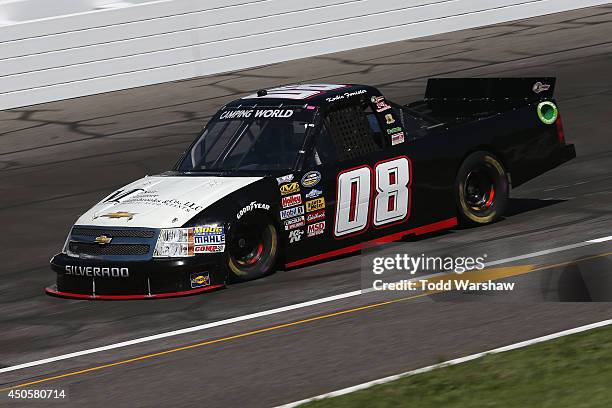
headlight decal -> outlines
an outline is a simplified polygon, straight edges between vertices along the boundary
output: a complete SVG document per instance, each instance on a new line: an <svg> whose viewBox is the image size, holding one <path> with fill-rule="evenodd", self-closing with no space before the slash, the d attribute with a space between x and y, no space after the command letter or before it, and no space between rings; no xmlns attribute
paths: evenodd
<svg viewBox="0 0 612 408"><path fill-rule="evenodd" d="M161 229L153 254L154 257L188 257L194 255L194 237L193 228L174 228L170 229Z"/></svg>

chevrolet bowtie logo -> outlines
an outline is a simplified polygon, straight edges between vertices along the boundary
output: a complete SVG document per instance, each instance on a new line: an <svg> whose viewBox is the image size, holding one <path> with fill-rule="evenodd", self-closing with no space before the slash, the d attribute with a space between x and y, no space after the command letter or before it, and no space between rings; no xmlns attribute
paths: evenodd
<svg viewBox="0 0 612 408"><path fill-rule="evenodd" d="M115 212L102 215L102 217L104 217L112 219L126 218L129 220L127 221L132 220L133 216L137 214L134 213L122 211L118 212Z"/></svg>
<svg viewBox="0 0 612 408"><path fill-rule="evenodd" d="M112 238L104 235L102 235L95 238L95 242L101 245L105 245L110 243L112 240Z"/></svg>

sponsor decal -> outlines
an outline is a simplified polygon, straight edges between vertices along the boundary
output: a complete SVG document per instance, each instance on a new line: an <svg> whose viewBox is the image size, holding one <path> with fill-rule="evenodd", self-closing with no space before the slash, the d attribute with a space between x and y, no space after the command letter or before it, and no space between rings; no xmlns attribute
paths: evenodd
<svg viewBox="0 0 612 408"><path fill-rule="evenodd" d="M299 242L300 241L302 236L304 233L304 231L300 229L298 229L291 231L289 234L289 243Z"/></svg>
<svg viewBox="0 0 612 408"><path fill-rule="evenodd" d="M282 197L281 202L283 208L293 207L294 206L302 204L302 198L300 194L296 194L294 195Z"/></svg>
<svg viewBox="0 0 612 408"><path fill-rule="evenodd" d="M382 96L374 96L371 98L372 104L373 102L376 106L376 111L380 113L389 109L391 109L391 106L387 104L384 97Z"/></svg>
<svg viewBox="0 0 612 408"><path fill-rule="evenodd" d="M312 189L304 196L308 199L316 198L322 195L324 193L320 190L316 189Z"/></svg>
<svg viewBox="0 0 612 408"><path fill-rule="evenodd" d="M166 207L180 210L188 215L201 211L204 207L195 202L176 199L163 194L156 190L146 190L142 188L126 189L117 190L102 201L122 204L131 204L156 207ZM93 220L102 217L117 219L115 218L125 218L129 221L137 214L119 210L122 206L117 206L110 209L99 211L93 215ZM207 188L214 189L229 182L224 178L208 178L203 181L191 182L197 184L199 188L205 189ZM143 185L147 185L152 187L159 182L157 177L146 180L138 181ZM102 215L105 211L114 211L114 212Z"/></svg>
<svg viewBox="0 0 612 408"><path fill-rule="evenodd" d="M112 240L112 238L104 235L103 235L96 237L94 241L99 244L101 245L105 245L110 243Z"/></svg>
<svg viewBox="0 0 612 408"><path fill-rule="evenodd" d="M378 103L376 108L376 112L380 113L385 111L392 108L391 107L391 106L387 104L385 103L387 102L380 102L382 103Z"/></svg>
<svg viewBox="0 0 612 408"><path fill-rule="evenodd" d="M291 182L294 178L294 174L290 174L276 178L277 182L279 186L282 184Z"/></svg>
<svg viewBox="0 0 612 408"><path fill-rule="evenodd" d="M194 234L194 243L196 246L206 244L225 244L225 235L223 234L210 234L200 235L196 234L195 236Z"/></svg>
<svg viewBox="0 0 612 408"><path fill-rule="evenodd" d="M201 211L204 207L190 201L182 201L174 199L162 200L157 199L149 200L144 199L140 196L133 199L126 201L126 203L137 202L142 202L151 205L156 205L167 206L171 207L178 208L187 212L196 211L194 212Z"/></svg>
<svg viewBox="0 0 612 408"><path fill-rule="evenodd" d="M83 266L79 266L65 265L65 271L66 271L65 275L83 276L90 277L102 277L125 278L129 278L129 268L125 267L101 267Z"/></svg>
<svg viewBox="0 0 612 408"><path fill-rule="evenodd" d="M121 211L117 212L114 212L102 215L100 216L111 219L116 219L127 218L128 221L132 220L134 216L136 213L127 212ZM96 218L98 217L93 217Z"/></svg>
<svg viewBox="0 0 612 408"><path fill-rule="evenodd" d="M310 171L305 174L304 175L301 180L301 183L303 187L313 187L317 185L320 181L321 179L321 173L317 171Z"/></svg>
<svg viewBox="0 0 612 408"><path fill-rule="evenodd" d="M220 120L227 119L238 119L249 118L253 115L253 110L230 110L223 112L220 116Z"/></svg>
<svg viewBox="0 0 612 408"><path fill-rule="evenodd" d="M325 205L325 201L323 197L315 199L306 202L306 212L311 212L319 210L324 209Z"/></svg>
<svg viewBox="0 0 612 408"><path fill-rule="evenodd" d="M193 253L216 253L223 252L225 248L225 239L224 226L212 225L205 225L194 227L193 240Z"/></svg>
<svg viewBox="0 0 612 408"><path fill-rule="evenodd" d="M393 127L395 128L387 129L387 132L389 135L403 131L401 127Z"/></svg>
<svg viewBox="0 0 612 408"><path fill-rule="evenodd" d="M549 84L545 84L541 82L537 81L533 86L532 89L534 93L538 94L542 92L546 91L550 89L550 85Z"/></svg>
<svg viewBox="0 0 612 408"><path fill-rule="evenodd" d="M194 253L200 254L205 253L219 253L224 252L225 246L226 245L194 245Z"/></svg>
<svg viewBox="0 0 612 408"><path fill-rule="evenodd" d="M393 146L399 144L404 143L405 138L404 137L404 133L402 132L398 133L396 133L392 135L391 136L391 143Z"/></svg>
<svg viewBox="0 0 612 408"><path fill-rule="evenodd" d="M301 216L294 218L284 221L285 230L293 230L297 228L302 227L305 225L305 220L304 216Z"/></svg>
<svg viewBox="0 0 612 408"><path fill-rule="evenodd" d="M280 216L281 220L284 220L290 218L295 217L299 215L303 215L304 213L304 205L299 205L301 206L293 207L280 211Z"/></svg>
<svg viewBox="0 0 612 408"><path fill-rule="evenodd" d="M239 119L255 117L256 118L287 118L292 116L295 111L288 109L243 109L241 110L229 110L222 113L219 117L220 120L233 119Z"/></svg>
<svg viewBox="0 0 612 408"><path fill-rule="evenodd" d="M386 114L385 117L386 124L390 125L391 124L395 123L395 120L392 114Z"/></svg>
<svg viewBox="0 0 612 408"><path fill-rule="evenodd" d="M236 216L237 219L239 219L247 213L256 209L268 210L270 209L270 205L253 201L240 210Z"/></svg>
<svg viewBox="0 0 612 408"><path fill-rule="evenodd" d="M325 210L320 210L315 212L307 214L307 222L310 223L316 221L321 220L325 218Z"/></svg>
<svg viewBox="0 0 612 408"><path fill-rule="evenodd" d="M195 273L191 274L190 279L191 288L196 288L208 286L211 284L209 273Z"/></svg>
<svg viewBox="0 0 612 408"><path fill-rule="evenodd" d="M339 94L335 96L326 98L326 101L330 103L333 102L340 100L347 99L356 96L361 95L367 92L365 89L361 89L353 92L346 92L342 94Z"/></svg>
<svg viewBox="0 0 612 408"><path fill-rule="evenodd" d="M223 226L213 225L201 225L203 226L198 226L194 227L194 234L223 234L224 232L224 228Z"/></svg>
<svg viewBox="0 0 612 408"><path fill-rule="evenodd" d="M308 225L307 232L308 237L319 235L323 233L325 229L325 221L321 221L313 224Z"/></svg>
<svg viewBox="0 0 612 408"><path fill-rule="evenodd" d="M200 211L204 208L191 201L183 201L175 199L159 199L159 191L153 190L135 189L127 191L119 190L106 199L105 202L115 202L125 204L142 204L154 206L165 206L177 208L187 212L196 211ZM101 217L116 218L128 218L129 221L137 214L125 212L117 212L103 215ZM221 182L215 181L210 183L210 186L213 187Z"/></svg>
<svg viewBox="0 0 612 408"><path fill-rule="evenodd" d="M113 193L102 202L112 202L119 203L123 200L133 195L135 195L147 191L141 188L137 188L139 189L125 190L118 190Z"/></svg>
<svg viewBox="0 0 612 408"><path fill-rule="evenodd" d="M286 195L296 193L300 191L300 187L298 182L294 182L290 183L281 185L279 190L282 195Z"/></svg>

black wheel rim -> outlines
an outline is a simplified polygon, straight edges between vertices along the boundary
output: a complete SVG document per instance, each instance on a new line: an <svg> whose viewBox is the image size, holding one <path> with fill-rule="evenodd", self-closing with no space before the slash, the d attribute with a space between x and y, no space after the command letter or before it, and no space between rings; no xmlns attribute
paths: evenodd
<svg viewBox="0 0 612 408"><path fill-rule="evenodd" d="M486 211L494 204L496 189L496 174L495 169L485 165L482 165L469 172L464 183L464 198L467 205L474 211Z"/></svg>
<svg viewBox="0 0 612 408"><path fill-rule="evenodd" d="M264 252L265 238L262 232L262 229L257 226L253 226L249 227L244 225L238 227L236 231L234 232L232 241L230 245L231 256L238 265L246 267L251 266L260 261Z"/></svg>

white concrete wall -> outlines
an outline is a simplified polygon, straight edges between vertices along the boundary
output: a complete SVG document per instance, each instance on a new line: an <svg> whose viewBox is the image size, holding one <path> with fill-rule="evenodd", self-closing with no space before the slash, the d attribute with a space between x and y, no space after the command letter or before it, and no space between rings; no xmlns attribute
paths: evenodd
<svg viewBox="0 0 612 408"><path fill-rule="evenodd" d="M579 8L608 3L602 0L308 0L172 0L152 2L133 0L126 2L109 0L13 0L0 2L0 109L4 109L246 68L294 59L385 43ZM26 5L31 9L19 9L19 4ZM56 15L67 11L73 14Z"/></svg>

